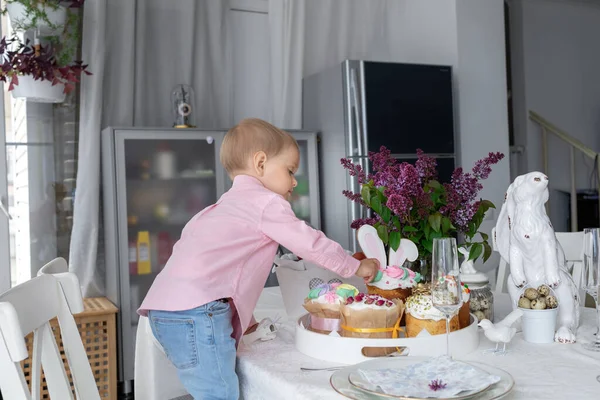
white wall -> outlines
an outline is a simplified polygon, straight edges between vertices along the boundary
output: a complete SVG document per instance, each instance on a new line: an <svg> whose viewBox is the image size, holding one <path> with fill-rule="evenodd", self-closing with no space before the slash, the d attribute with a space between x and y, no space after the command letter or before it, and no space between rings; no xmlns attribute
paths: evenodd
<svg viewBox="0 0 600 400"><path fill-rule="evenodd" d="M521 173L533 170L542 170L541 132L537 125L527 120L527 111L533 110L596 151L600 151L600 65L600 54L597 43L600 36L600 2L577 0L520 0L511 2L511 43L514 49L512 65L514 80L515 143L526 146L526 155L521 164ZM564 146L555 138L549 142L549 169L550 187L568 191L570 187L569 172L569 148ZM577 188L589 188L592 161L584 162L582 156L577 156Z"/></svg>
<svg viewBox="0 0 600 400"><path fill-rule="evenodd" d="M494 226L497 214L503 202L505 192L510 182L509 162L508 119L506 81L506 67L503 1L457 0L456 5L457 33L457 52L458 58L456 75L457 85L460 155L462 166L466 169L471 169L474 163L491 152L503 152L506 158L494 167L489 179L484 182L484 188L480 194L482 198L491 200L499 209L490 211L480 230L489 233ZM496 255L486 263L485 269L495 268L499 263Z"/></svg>

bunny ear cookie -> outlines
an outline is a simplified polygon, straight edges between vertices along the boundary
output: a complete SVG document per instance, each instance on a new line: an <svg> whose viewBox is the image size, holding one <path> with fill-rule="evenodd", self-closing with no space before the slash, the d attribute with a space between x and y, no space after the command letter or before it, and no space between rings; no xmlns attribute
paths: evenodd
<svg viewBox="0 0 600 400"><path fill-rule="evenodd" d="M418 250L416 245L409 239L401 239L397 252L390 247L389 254L389 266L402 266L406 260L411 261L411 262L416 260L418 256Z"/></svg>
<svg viewBox="0 0 600 400"><path fill-rule="evenodd" d="M369 225L363 225L358 230L357 234L359 243L363 251L368 258L376 258L379 262L382 268L388 265L384 245L379 237L375 228Z"/></svg>

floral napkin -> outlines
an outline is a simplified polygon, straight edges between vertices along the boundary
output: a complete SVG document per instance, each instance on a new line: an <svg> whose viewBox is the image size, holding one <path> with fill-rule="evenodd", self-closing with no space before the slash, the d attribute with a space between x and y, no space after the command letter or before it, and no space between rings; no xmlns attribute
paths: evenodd
<svg viewBox="0 0 600 400"><path fill-rule="evenodd" d="M383 393L390 395L409 397L428 398L446 398L454 396L464 391L481 390L497 382L502 378L491 374L463 362L453 360L446 355L423 362L414 364L402 369L386 369L358 370L364 379L379 389Z"/></svg>

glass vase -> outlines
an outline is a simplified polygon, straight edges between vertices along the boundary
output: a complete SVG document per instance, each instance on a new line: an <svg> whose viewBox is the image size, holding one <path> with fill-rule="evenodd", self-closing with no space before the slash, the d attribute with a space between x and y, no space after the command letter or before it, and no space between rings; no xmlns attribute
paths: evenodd
<svg viewBox="0 0 600 400"><path fill-rule="evenodd" d="M429 256L421 257L417 258L414 262L406 261L403 266L410 269L415 272L418 272L421 276L421 282L430 282L431 278L431 255L427 255Z"/></svg>

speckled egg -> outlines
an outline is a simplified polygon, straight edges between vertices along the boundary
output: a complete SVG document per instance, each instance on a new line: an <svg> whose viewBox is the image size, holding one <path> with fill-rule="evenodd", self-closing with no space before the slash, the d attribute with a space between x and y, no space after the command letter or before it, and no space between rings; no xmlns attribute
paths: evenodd
<svg viewBox="0 0 600 400"><path fill-rule="evenodd" d="M547 308L551 308L551 309L559 307L558 306L558 301L556 297L552 295L550 295L546 297L546 302Z"/></svg>
<svg viewBox="0 0 600 400"><path fill-rule="evenodd" d="M531 307L531 300L525 297L521 297L519 300L518 305L518 307L526 309L530 309Z"/></svg>
<svg viewBox="0 0 600 400"><path fill-rule="evenodd" d="M540 296L546 296L550 295L550 288L546 285L540 285L537 290Z"/></svg>
<svg viewBox="0 0 600 400"><path fill-rule="evenodd" d="M484 298L480 300L480 304L481 310L486 310L490 308L489 300Z"/></svg>
<svg viewBox="0 0 600 400"><path fill-rule="evenodd" d="M475 298L471 298L470 301L470 310L473 311L478 311L481 309L481 305L479 300Z"/></svg>
<svg viewBox="0 0 600 400"><path fill-rule="evenodd" d="M530 300L534 300L538 298L539 296L539 294L537 290L533 288L527 288L524 293L524 296Z"/></svg>
<svg viewBox="0 0 600 400"><path fill-rule="evenodd" d="M539 298L531 301L531 309L538 310L543 310L546 308L546 304L545 299L541 298Z"/></svg>
<svg viewBox="0 0 600 400"><path fill-rule="evenodd" d="M481 311L477 311L473 313L476 318L480 321L487 318L486 317L485 314Z"/></svg>

